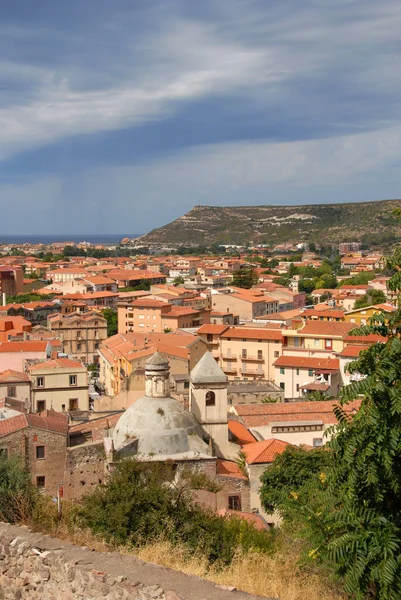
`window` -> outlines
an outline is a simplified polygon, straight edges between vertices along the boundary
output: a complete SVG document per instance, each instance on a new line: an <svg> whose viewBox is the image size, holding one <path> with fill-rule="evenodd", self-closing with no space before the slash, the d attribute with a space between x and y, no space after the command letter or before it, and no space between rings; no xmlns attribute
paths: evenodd
<svg viewBox="0 0 401 600"><path fill-rule="evenodd" d="M280 387L284 392L285 390L285 382L280 382Z"/></svg>
<svg viewBox="0 0 401 600"><path fill-rule="evenodd" d="M39 488L44 488L45 486L45 476L37 476L36 479L36 486Z"/></svg>
<svg viewBox="0 0 401 600"><path fill-rule="evenodd" d="M36 383L37 387L44 387L45 379L43 376L41 377L37 377L36 379Z"/></svg>
<svg viewBox="0 0 401 600"><path fill-rule="evenodd" d="M235 510L240 511L241 509L241 497L238 495L230 495L228 498L228 506L229 510Z"/></svg>
<svg viewBox="0 0 401 600"><path fill-rule="evenodd" d="M242 358L247 358L247 351L246 349L242 349L242 350L241 354Z"/></svg>
<svg viewBox="0 0 401 600"><path fill-rule="evenodd" d="M313 369L309 369L308 372L308 376L311 377L312 377L314 372L313 373Z"/></svg>
<svg viewBox="0 0 401 600"><path fill-rule="evenodd" d="M61 406L62 409L62 412L65 412L65 404L62 404L62 408Z"/></svg>
<svg viewBox="0 0 401 600"><path fill-rule="evenodd" d="M209 334L211 333L207 334L207 341L213 341L213 334Z"/></svg>
<svg viewBox="0 0 401 600"><path fill-rule="evenodd" d="M332 348L332 339L326 339L325 342L325 349L327 350L331 350Z"/></svg>
<svg viewBox="0 0 401 600"><path fill-rule="evenodd" d="M69 378L69 385L72 386L76 386L77 384L77 376L75 375L70 375Z"/></svg>
<svg viewBox="0 0 401 600"><path fill-rule="evenodd" d="M81 343L77 343L77 351L81 351L82 347L82 344Z"/></svg>
<svg viewBox="0 0 401 600"><path fill-rule="evenodd" d="M189 389L189 381L184 381L184 389Z"/></svg>
<svg viewBox="0 0 401 600"><path fill-rule="evenodd" d="M39 446L36 446L36 459L45 459L45 446L43 445Z"/></svg>
<svg viewBox="0 0 401 600"><path fill-rule="evenodd" d="M45 411L46 405L46 401L44 400L38 400L37 403L37 412L39 413Z"/></svg>
<svg viewBox="0 0 401 600"><path fill-rule="evenodd" d="M212 391L208 391L206 394L206 406L215 406L215 393Z"/></svg>
<svg viewBox="0 0 401 600"><path fill-rule="evenodd" d="M15 398L17 394L16 393L16 386L8 386L7 391L7 396L11 398Z"/></svg>
<svg viewBox="0 0 401 600"><path fill-rule="evenodd" d="M321 438L314 438L313 441L313 447L319 447L323 446L323 439Z"/></svg>
<svg viewBox="0 0 401 600"><path fill-rule="evenodd" d="M284 367L280 367L280 374L285 374L285 368Z"/></svg>
<svg viewBox="0 0 401 600"><path fill-rule="evenodd" d="M258 350L258 358L259 360L263 359L263 352L262 350Z"/></svg>
<svg viewBox="0 0 401 600"><path fill-rule="evenodd" d="M78 399L76 398L72 398L74 399L69 399L69 411L79 410L78 409Z"/></svg>
<svg viewBox="0 0 401 600"><path fill-rule="evenodd" d="M320 345L320 340L318 339L314 339L314 345L315 347L319 347Z"/></svg>
<svg viewBox="0 0 401 600"><path fill-rule="evenodd" d="M298 392L300 387L298 383L296 385L296 391Z"/></svg>
<svg viewBox="0 0 401 600"><path fill-rule="evenodd" d="M274 351L274 357L277 358L279 357L279 351Z"/></svg>
<svg viewBox="0 0 401 600"><path fill-rule="evenodd" d="M97 327L98 325L98 321L97 320L94 322L94 326Z"/></svg>
<svg viewBox="0 0 401 600"><path fill-rule="evenodd" d="M296 375L299 376L300 372L299 368L297 368L296 371Z"/></svg>

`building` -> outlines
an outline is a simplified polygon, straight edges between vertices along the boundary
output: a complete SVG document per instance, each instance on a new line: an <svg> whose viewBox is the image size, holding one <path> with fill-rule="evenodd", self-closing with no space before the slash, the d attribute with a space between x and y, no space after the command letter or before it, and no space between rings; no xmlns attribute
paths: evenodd
<svg viewBox="0 0 401 600"><path fill-rule="evenodd" d="M342 256L349 253L358 252L361 250L361 243L359 242L344 242L339 244L339 252Z"/></svg>
<svg viewBox="0 0 401 600"><path fill-rule="evenodd" d="M61 339L63 346L63 352L72 358L87 363L93 363L98 361L98 350L101 344L107 337L107 321L102 315L96 312L89 311L81 314L77 313L73 313L66 315L59 314L48 318L48 329Z"/></svg>
<svg viewBox="0 0 401 600"><path fill-rule="evenodd" d="M345 347L345 339L354 326L350 322L322 321L311 320L306 322L300 329L290 329L282 331L283 343L283 354L293 354L313 357L318 355L323 356L331 353L334 357L334 353L339 352Z"/></svg>
<svg viewBox="0 0 401 600"><path fill-rule="evenodd" d="M305 401L286 403L271 403L255 405L235 405L230 410L236 420L243 424L258 440L269 440L273 438L298 446L320 447L328 441L328 430L338 423L333 411L335 401L327 400L325 401ZM350 415L355 414L359 408L361 401L353 401L343 406L343 410Z"/></svg>
<svg viewBox="0 0 401 600"><path fill-rule="evenodd" d="M339 360L330 356L326 358L320 356L312 357L300 355L283 355L274 362L275 374L275 382L284 392L285 399L295 399L302 398L307 392L320 391L326 393L331 396L337 396L341 385L340 370Z"/></svg>
<svg viewBox="0 0 401 600"><path fill-rule="evenodd" d="M57 412L85 411L89 410L88 377L87 369L80 362L74 361L64 358L54 358L28 367L28 373L32 383L32 411L42 413L47 410L51 409Z"/></svg>
<svg viewBox="0 0 401 600"><path fill-rule="evenodd" d="M57 496L59 485L63 482L65 470L68 426L66 416L58 414L53 411L48 411L41 415L31 414L22 414L0 421L0 453L7 456L20 456L31 476L32 483L42 490L53 496Z"/></svg>
<svg viewBox="0 0 401 600"><path fill-rule="evenodd" d="M23 293L23 272L21 267L0 266L0 297L2 298L5 293L7 298L7 296L12 296L17 295Z"/></svg>
<svg viewBox="0 0 401 600"><path fill-rule="evenodd" d="M0 343L0 364L2 370L8 370L20 372L24 372L26 365L30 362L37 362L44 361L50 357L53 348L51 340L27 340L25 341L11 341Z"/></svg>
<svg viewBox="0 0 401 600"><path fill-rule="evenodd" d="M18 337L22 338L30 332L32 328L32 324L28 321L22 317L18 316L16 317L0 317L0 342L8 341Z"/></svg>
<svg viewBox="0 0 401 600"><path fill-rule="evenodd" d="M15 408L21 412L30 411L31 405L31 383L27 373L18 372L10 369L0 372L0 399L4 399L4 404L12 408Z"/></svg>
<svg viewBox="0 0 401 600"><path fill-rule="evenodd" d="M78 279L84 278L87 274L85 268L81 267L70 268L66 268L55 270L48 270L46 278L50 280L55 284L68 282L73 280Z"/></svg>
<svg viewBox="0 0 401 600"><path fill-rule="evenodd" d="M234 292L229 288L217 291L212 293L211 300L212 311L231 313L239 316L241 321L251 321L260 316L267 314L269 311L268 307L270 303L270 313L278 312L278 300L271 300L265 297L263 293L255 294L247 290L239 290Z"/></svg>
<svg viewBox="0 0 401 600"><path fill-rule="evenodd" d="M121 300L118 304L118 333L136 332L161 333L165 331L174 331L178 329L192 328L201 326L202 324L210 322L210 309L202 309L196 310L189 307L177 306L164 302L147 298L142 298L131 300Z"/></svg>
<svg viewBox="0 0 401 600"><path fill-rule="evenodd" d="M219 363L223 371L230 379L257 380L261 379L275 381L274 363L281 354L282 350L283 336L281 330L275 329L236 327L230 327L220 334Z"/></svg>

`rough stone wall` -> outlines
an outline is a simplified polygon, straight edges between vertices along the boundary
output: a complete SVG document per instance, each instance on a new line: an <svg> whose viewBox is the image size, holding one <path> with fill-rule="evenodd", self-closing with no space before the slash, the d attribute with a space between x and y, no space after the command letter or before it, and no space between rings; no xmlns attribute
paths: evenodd
<svg viewBox="0 0 401 600"><path fill-rule="evenodd" d="M0 448L5 448L8 452L8 456L18 455L23 458L30 473L33 484L36 485L37 477L45 477L45 488L51 494L57 495L57 486L63 482L66 457L66 435L45 430L33 428L26 428L26 429L15 432L1 438L0 443ZM36 458L36 446L45 446L45 459Z"/></svg>
<svg viewBox="0 0 401 600"><path fill-rule="evenodd" d="M0 600L155 600L256 600L255 596L220 587L204 580L141 561L135 557L108 552L104 553L93 552L50 537L32 533L27 529L0 523Z"/></svg>
<svg viewBox="0 0 401 600"><path fill-rule="evenodd" d="M91 443L80 446L72 447L67 449L67 456L65 478L66 482L64 488L66 498L71 499L78 499L90 492L98 485L104 482L106 470L106 465L103 445L102 441L97 443Z"/></svg>

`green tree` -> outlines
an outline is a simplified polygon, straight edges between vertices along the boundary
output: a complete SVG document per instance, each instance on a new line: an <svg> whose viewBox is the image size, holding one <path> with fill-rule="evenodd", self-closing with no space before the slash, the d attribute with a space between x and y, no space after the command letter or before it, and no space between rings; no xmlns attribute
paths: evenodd
<svg viewBox="0 0 401 600"><path fill-rule="evenodd" d="M181 276L177 276L173 281L173 285L177 287L178 286L184 284L185 282L184 278Z"/></svg>
<svg viewBox="0 0 401 600"><path fill-rule="evenodd" d="M262 485L260 491L260 496L263 507L269 513L277 511L286 519L291 521L300 519L299 510L300 505L310 503L316 494L316 489L320 484L320 474L326 470L331 458L329 453L323 448L308 450L301 447L288 446L284 452L276 457L272 466L265 470L261 478ZM306 517L310 517L309 510Z"/></svg>
<svg viewBox="0 0 401 600"><path fill-rule="evenodd" d="M374 305L379 304L386 302L386 296L382 290L373 289L368 291L365 295L355 301L354 308L356 309L363 308Z"/></svg>
<svg viewBox="0 0 401 600"><path fill-rule="evenodd" d="M118 315L116 310L111 308L106 308L101 311L103 315L107 322L107 333L108 337L116 335L118 331Z"/></svg>
<svg viewBox="0 0 401 600"><path fill-rule="evenodd" d="M252 288L258 281L258 276L254 267L249 266L239 270L235 273L232 282L233 286L248 289Z"/></svg>
<svg viewBox="0 0 401 600"><path fill-rule="evenodd" d="M388 338L386 344L377 343L361 353L358 359L350 364L349 371L361 373L365 378L343 388L341 405L362 398L360 410L352 417L347 416L340 405L335 411L340 425L333 430L334 435L329 445L334 459L328 473L328 494L336 500L332 514L332 522L322 550L335 562L338 573L344 577L346 591L359 600L369 595L378 600L394 600L401 597L401 312L399 303L395 313L378 313L371 318L369 324L357 330L358 335L378 333ZM401 250L397 249L393 258L388 261L395 274L388 282L388 287L400 297L401 289Z"/></svg>
<svg viewBox="0 0 401 600"><path fill-rule="evenodd" d="M37 489L32 485L29 472L25 468L21 460L16 457L7 458L0 453L0 519L12 523L27 520L32 516L38 496Z"/></svg>

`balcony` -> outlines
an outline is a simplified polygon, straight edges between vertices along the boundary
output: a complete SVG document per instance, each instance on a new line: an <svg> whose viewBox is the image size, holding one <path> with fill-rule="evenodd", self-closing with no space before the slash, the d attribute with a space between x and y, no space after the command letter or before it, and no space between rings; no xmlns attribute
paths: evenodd
<svg viewBox="0 0 401 600"><path fill-rule="evenodd" d="M223 366L222 369L224 373L228 375L232 374L237 375L237 369L234 367L229 367Z"/></svg>
<svg viewBox="0 0 401 600"><path fill-rule="evenodd" d="M245 376L248 375L253 376L257 376L264 377L264 371L262 371L254 369L241 369L241 374Z"/></svg>
<svg viewBox="0 0 401 600"><path fill-rule="evenodd" d="M257 356L253 356L249 355L245 356L241 355L240 357L241 361L248 361L262 363L264 362L264 358L262 355L261 357Z"/></svg>
<svg viewBox="0 0 401 600"><path fill-rule="evenodd" d="M237 355L234 355L222 354L221 357L224 360L235 360L237 359Z"/></svg>
<svg viewBox="0 0 401 600"><path fill-rule="evenodd" d="M218 346L219 344L219 340L215 339L217 340L207 340L207 344L211 346Z"/></svg>

